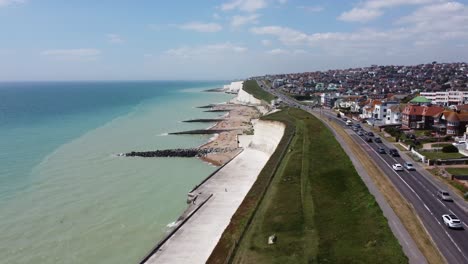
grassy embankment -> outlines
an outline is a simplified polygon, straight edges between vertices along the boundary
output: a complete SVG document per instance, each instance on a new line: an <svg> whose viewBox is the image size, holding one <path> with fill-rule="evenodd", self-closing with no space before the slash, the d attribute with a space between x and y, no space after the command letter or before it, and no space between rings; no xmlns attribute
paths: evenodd
<svg viewBox="0 0 468 264"><path fill-rule="evenodd" d="M269 104L276 98L275 96L265 91L259 87L257 82L254 80L248 80L244 82L243 87L244 91L252 95L256 98L260 100L262 100Z"/></svg>
<svg viewBox="0 0 468 264"><path fill-rule="evenodd" d="M441 151L429 152L431 151L421 151L419 152L422 156L423 155L428 159L434 160L439 159L452 159L461 158L465 157L465 156L459 153L445 153Z"/></svg>
<svg viewBox="0 0 468 264"><path fill-rule="evenodd" d="M401 248L388 226L387 222L374 198L368 191L349 159L331 133L321 122L311 115L298 109L289 109L266 117L269 119L284 122L288 125L284 139L294 134L291 144L274 177L269 188L269 180L264 174L265 170L272 172L271 163L266 166L246 199L257 198L256 202L244 202L234 216L232 221L210 259L209 263L225 263L227 257L237 243L239 243L233 259L235 263L306 263L310 262L327 263L380 263L383 259L387 263L404 263L408 261ZM278 238L276 245L267 245L267 237L275 233ZM264 181L262 189L254 187ZM286 146L280 143L279 151ZM278 161L279 156L272 158Z"/></svg>

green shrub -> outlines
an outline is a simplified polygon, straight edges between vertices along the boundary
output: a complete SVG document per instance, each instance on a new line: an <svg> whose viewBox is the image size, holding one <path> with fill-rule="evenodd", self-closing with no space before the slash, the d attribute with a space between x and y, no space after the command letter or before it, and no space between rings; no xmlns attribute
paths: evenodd
<svg viewBox="0 0 468 264"><path fill-rule="evenodd" d="M456 153L458 152L458 148L452 145L446 145L448 146L444 146L442 149L442 152L447 153Z"/></svg>
<svg viewBox="0 0 468 264"><path fill-rule="evenodd" d="M464 197L466 199L468 199L468 192L465 192Z"/></svg>

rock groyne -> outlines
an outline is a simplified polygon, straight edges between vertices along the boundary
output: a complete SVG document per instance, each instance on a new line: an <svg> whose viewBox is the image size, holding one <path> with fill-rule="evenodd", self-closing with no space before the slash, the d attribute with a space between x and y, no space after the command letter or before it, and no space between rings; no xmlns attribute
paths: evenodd
<svg viewBox="0 0 468 264"><path fill-rule="evenodd" d="M123 154L122 156L131 157L201 157L209 154L216 153L222 153L235 151L237 149L227 148L191 148L189 149L169 149L163 150L147 151L143 151L139 152L135 151Z"/></svg>
<svg viewBox="0 0 468 264"><path fill-rule="evenodd" d="M192 134L198 134L203 135L218 134L223 132L232 131L229 129L201 129L197 130L192 130L188 131L176 132L168 133L171 135L175 135Z"/></svg>
<svg viewBox="0 0 468 264"><path fill-rule="evenodd" d="M205 123L216 122L220 122L225 120L227 119L222 119L219 118L215 119L194 119L182 121L184 122L191 123L196 122Z"/></svg>

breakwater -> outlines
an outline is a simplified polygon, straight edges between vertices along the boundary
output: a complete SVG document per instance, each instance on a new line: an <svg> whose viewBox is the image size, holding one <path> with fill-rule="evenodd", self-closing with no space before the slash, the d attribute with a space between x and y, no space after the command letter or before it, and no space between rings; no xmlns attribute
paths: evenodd
<svg viewBox="0 0 468 264"><path fill-rule="evenodd" d="M212 108L216 106L216 104L208 104L210 105L199 106L196 108Z"/></svg>
<svg viewBox="0 0 468 264"><path fill-rule="evenodd" d="M192 148L188 149L168 149L164 150L146 151L139 152L133 151L120 156L133 157L201 157L209 154L216 153L222 153L231 152L237 150L236 148Z"/></svg>
<svg viewBox="0 0 468 264"><path fill-rule="evenodd" d="M201 129L197 130L193 130L178 132L173 132L168 134L172 135L176 135L191 134L199 134L203 135L218 134L223 132L232 131L229 129Z"/></svg>
<svg viewBox="0 0 468 264"><path fill-rule="evenodd" d="M222 119L216 118L218 119L194 119L182 121L185 122L189 123L194 122L206 123L213 122L220 122L225 120L227 119Z"/></svg>
<svg viewBox="0 0 468 264"><path fill-rule="evenodd" d="M229 112L232 110L226 109L213 109L211 110L207 110L203 112Z"/></svg>

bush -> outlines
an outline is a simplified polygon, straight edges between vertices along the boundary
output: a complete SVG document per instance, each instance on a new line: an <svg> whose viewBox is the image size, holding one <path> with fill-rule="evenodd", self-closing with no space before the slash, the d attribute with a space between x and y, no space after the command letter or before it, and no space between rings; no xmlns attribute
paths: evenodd
<svg viewBox="0 0 468 264"><path fill-rule="evenodd" d="M444 146L442 149L442 152L447 153L456 153L458 152L458 148L452 145L446 145L448 146Z"/></svg>
<svg viewBox="0 0 468 264"><path fill-rule="evenodd" d="M468 192L465 192L464 197L466 199L468 199Z"/></svg>

